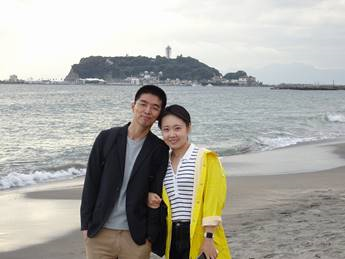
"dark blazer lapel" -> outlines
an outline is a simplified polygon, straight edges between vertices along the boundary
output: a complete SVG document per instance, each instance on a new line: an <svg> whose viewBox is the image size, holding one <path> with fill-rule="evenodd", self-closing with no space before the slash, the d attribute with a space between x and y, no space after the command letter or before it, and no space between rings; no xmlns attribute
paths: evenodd
<svg viewBox="0 0 345 259"><path fill-rule="evenodd" d="M152 151L153 144L154 142L153 133L150 131L147 136L139 153L133 166L133 167L130 179L137 173L139 168L140 168L140 165L145 159Z"/></svg>
<svg viewBox="0 0 345 259"><path fill-rule="evenodd" d="M118 160L120 167L121 172L123 175L125 162L126 156L126 147L127 143L128 127L129 124L127 124L127 125L121 128L119 132L118 143L116 152L117 154Z"/></svg>

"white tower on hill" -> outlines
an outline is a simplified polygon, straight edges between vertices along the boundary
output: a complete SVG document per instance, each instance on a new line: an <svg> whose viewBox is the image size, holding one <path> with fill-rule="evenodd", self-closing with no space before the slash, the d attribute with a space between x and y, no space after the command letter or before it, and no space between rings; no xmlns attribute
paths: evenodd
<svg viewBox="0 0 345 259"><path fill-rule="evenodd" d="M166 50L166 58L170 59L171 57L171 47L168 45L165 50Z"/></svg>

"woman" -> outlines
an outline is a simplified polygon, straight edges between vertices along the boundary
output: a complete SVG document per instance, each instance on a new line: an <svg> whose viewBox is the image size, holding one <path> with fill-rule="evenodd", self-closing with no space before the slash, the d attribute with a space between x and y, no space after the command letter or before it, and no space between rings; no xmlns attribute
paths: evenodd
<svg viewBox="0 0 345 259"><path fill-rule="evenodd" d="M164 182L162 198L167 207L167 236L165 258L170 259L194 259L203 254L208 258L228 259L231 258L229 249L224 231L221 222L221 216L225 201L226 195L226 180L223 169L218 157L214 152L200 148L189 142L188 137L191 130L191 120L188 111L180 105L171 105L165 109L161 116L158 125L162 132L165 143L171 148L170 159ZM160 197L154 193L150 193L148 199L148 206L152 208L157 208L161 201Z"/></svg>

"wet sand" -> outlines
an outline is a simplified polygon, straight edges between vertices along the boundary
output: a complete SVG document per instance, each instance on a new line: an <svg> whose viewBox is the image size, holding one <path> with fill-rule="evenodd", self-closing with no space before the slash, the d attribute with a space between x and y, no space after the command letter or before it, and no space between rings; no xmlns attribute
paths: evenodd
<svg viewBox="0 0 345 259"><path fill-rule="evenodd" d="M299 258L303 259L314 258L345 258L345 167L315 173L306 173L293 175L236 177L230 178L231 182L229 184L232 188L232 200L232 206L224 214L223 220L227 230L228 240L232 250L233 258L239 259L246 258Z"/></svg>
<svg viewBox="0 0 345 259"><path fill-rule="evenodd" d="M273 151L224 158L223 162L229 174L228 181L228 202L223 214L223 222L234 259L265 258L345 258L345 141L334 141L297 146ZM9 259L34 259L38 258L67 259L84 259L84 248L79 229L79 210L82 179L42 185L0 192L0 213L5 216L0 217L0 258ZM290 167L286 160L295 164ZM269 175L252 176L260 173ZM281 175L270 175L275 172ZM307 173L290 173L295 172L309 172ZM309 157L306 153L314 155Z"/></svg>

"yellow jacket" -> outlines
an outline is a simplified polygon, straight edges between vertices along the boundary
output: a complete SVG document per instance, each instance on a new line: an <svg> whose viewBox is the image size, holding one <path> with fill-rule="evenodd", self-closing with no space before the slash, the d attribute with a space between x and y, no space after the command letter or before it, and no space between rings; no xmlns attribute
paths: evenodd
<svg viewBox="0 0 345 259"><path fill-rule="evenodd" d="M200 249L204 240L204 231L203 226L218 226L214 234L214 241L218 254L217 259L231 259L230 251L221 221L222 210L225 204L226 194L226 180L223 167L222 166L217 155L213 152L205 149L200 149L197 157L195 171L191 221L190 230L190 259L196 259L200 253ZM169 259L170 247L172 231L172 222L171 207L165 187L163 187L163 192L162 196L164 201L167 206L167 234L165 258Z"/></svg>

